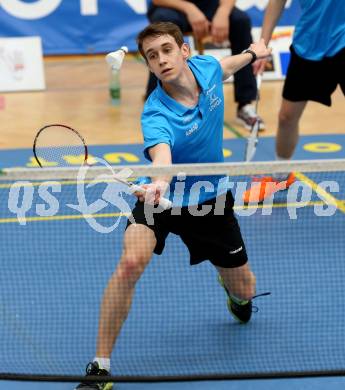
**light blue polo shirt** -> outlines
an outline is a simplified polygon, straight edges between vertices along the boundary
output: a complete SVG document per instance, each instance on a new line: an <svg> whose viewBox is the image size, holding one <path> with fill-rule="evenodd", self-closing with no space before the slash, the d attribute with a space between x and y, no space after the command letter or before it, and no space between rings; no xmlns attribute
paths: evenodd
<svg viewBox="0 0 345 390"><path fill-rule="evenodd" d="M224 100L223 92L222 69L219 62L213 56L194 56L186 62L192 71L201 89L198 104L192 108L184 106L169 96L158 83L156 88L151 94L144 107L141 120L144 139L144 153L146 158L150 159L148 152L149 148L160 143L167 143L171 149L173 164L188 163L211 163L224 161L222 148L223 138ZM224 179L220 180L223 176L187 176L185 181L183 177L178 180L175 176L170 184L170 200L177 206L183 206L199 204L227 191ZM185 191L181 189L185 183Z"/></svg>
<svg viewBox="0 0 345 390"><path fill-rule="evenodd" d="M325 57L331 57L338 53L341 49L345 48L345 0L299 0L301 6L302 12L301 16L296 25L292 44L297 54L302 57L309 60L320 60Z"/></svg>

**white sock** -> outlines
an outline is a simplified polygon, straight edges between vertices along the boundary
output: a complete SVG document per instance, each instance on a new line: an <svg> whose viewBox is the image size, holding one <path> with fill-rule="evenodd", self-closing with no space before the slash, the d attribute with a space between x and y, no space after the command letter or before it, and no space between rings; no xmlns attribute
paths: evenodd
<svg viewBox="0 0 345 390"><path fill-rule="evenodd" d="M274 173L272 177L278 181L284 181L288 179L289 173ZM287 158L279 157L276 153L276 161L282 161L280 162L289 161L291 160Z"/></svg>
<svg viewBox="0 0 345 390"><path fill-rule="evenodd" d="M109 358L105 358L95 357L93 361L98 363L100 369L103 369L109 372L110 372L110 360Z"/></svg>

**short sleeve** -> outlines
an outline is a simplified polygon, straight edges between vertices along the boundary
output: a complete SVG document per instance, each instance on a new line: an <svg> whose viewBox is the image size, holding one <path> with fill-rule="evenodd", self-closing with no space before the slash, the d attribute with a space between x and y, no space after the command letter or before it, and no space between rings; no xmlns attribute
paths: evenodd
<svg viewBox="0 0 345 390"><path fill-rule="evenodd" d="M174 138L173 133L165 116L163 115L156 109L148 108L150 109L144 109L141 119L142 131L144 139L144 154L145 158L151 161L150 156L148 152L150 148L160 143L167 143L172 149L174 142Z"/></svg>

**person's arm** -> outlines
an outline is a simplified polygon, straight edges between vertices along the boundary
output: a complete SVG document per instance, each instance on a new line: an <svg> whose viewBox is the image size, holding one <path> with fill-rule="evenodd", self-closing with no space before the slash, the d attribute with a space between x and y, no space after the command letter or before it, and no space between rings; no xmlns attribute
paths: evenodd
<svg viewBox="0 0 345 390"><path fill-rule="evenodd" d="M261 32L261 38L263 38L266 45L268 45L275 27L282 13L287 0L270 0L266 8L264 19ZM253 65L254 74L260 74L264 71L266 62L265 58L263 60L256 61Z"/></svg>
<svg viewBox="0 0 345 390"><path fill-rule="evenodd" d="M160 143L150 148L148 152L150 156L152 161L152 165L169 165L172 163L172 159L170 146L166 143ZM152 178L152 182L155 183L161 181L165 181L163 182L171 183L170 182L172 178L169 176L162 176L158 177Z"/></svg>
<svg viewBox="0 0 345 390"><path fill-rule="evenodd" d="M194 4L188 1L182 0L153 0L153 4L160 7L172 8L180 12L185 14L192 28L194 34L197 39L201 39L207 35L209 31L210 23L206 17L200 9Z"/></svg>
<svg viewBox="0 0 345 390"><path fill-rule="evenodd" d="M172 176L160 176L156 177L152 177L152 183L141 186L146 189L147 193L144 195L140 193L136 193L136 196L142 201L146 201L150 203L158 203L161 196L163 197L172 179ZM152 165L170 165L172 162L171 150L169 145L165 143L160 143L148 149L148 152L152 161Z"/></svg>
<svg viewBox="0 0 345 390"><path fill-rule="evenodd" d="M235 5L236 0L220 0L220 1L218 9L224 9L224 11L226 11L228 15L229 16L232 10Z"/></svg>
<svg viewBox="0 0 345 390"><path fill-rule="evenodd" d="M214 43L221 43L229 39L229 16L235 4L235 0L221 0L219 4L218 8L212 20L211 29L211 33Z"/></svg>
<svg viewBox="0 0 345 390"><path fill-rule="evenodd" d="M225 80L233 74L245 66L249 64L254 60L268 57L271 53L271 49L267 48L265 44L263 38L258 42L250 45L249 50L253 53L247 52L249 53L244 53L237 55L224 57L224 58L220 60L220 64L222 68L223 72L223 80Z"/></svg>
<svg viewBox="0 0 345 390"><path fill-rule="evenodd" d="M264 40L267 46L272 36L273 31L282 13L287 0L270 0L268 4L265 12L264 19L262 27L261 36Z"/></svg>

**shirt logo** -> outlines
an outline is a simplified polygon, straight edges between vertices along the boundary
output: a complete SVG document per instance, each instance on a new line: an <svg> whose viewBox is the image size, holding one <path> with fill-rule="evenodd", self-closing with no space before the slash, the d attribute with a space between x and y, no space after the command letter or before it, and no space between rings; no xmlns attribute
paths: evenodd
<svg viewBox="0 0 345 390"><path fill-rule="evenodd" d="M206 94L207 96L210 95L210 92L211 94L216 87L216 84L213 85L213 86L206 91Z"/></svg>
<svg viewBox="0 0 345 390"><path fill-rule="evenodd" d="M215 83L212 87L207 90L206 95L209 96L210 105L209 107L209 111L211 111L211 112L218 106L222 103L222 99L218 97L214 91L216 87L216 85Z"/></svg>
<svg viewBox="0 0 345 390"><path fill-rule="evenodd" d="M191 126L192 127L188 129L185 134L186 136L190 136L197 131L199 127L197 123L195 123Z"/></svg>
<svg viewBox="0 0 345 390"><path fill-rule="evenodd" d="M212 93L210 96L210 105L209 110L212 112L215 108L221 104L222 100L222 99L217 96L216 94Z"/></svg>
<svg viewBox="0 0 345 390"><path fill-rule="evenodd" d="M183 118L183 123L185 124L189 122L193 119L193 115L188 115Z"/></svg>

